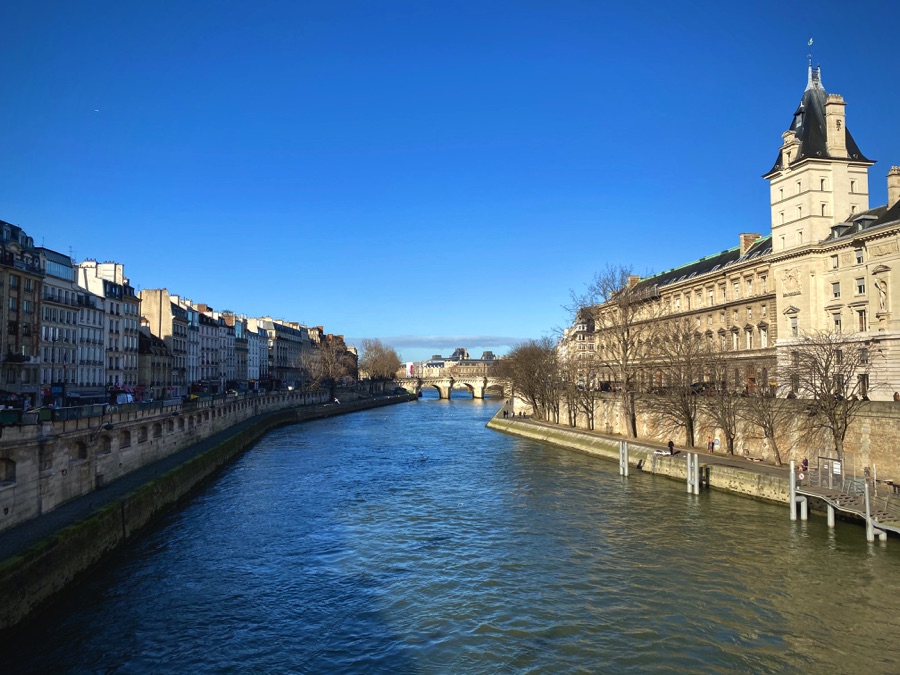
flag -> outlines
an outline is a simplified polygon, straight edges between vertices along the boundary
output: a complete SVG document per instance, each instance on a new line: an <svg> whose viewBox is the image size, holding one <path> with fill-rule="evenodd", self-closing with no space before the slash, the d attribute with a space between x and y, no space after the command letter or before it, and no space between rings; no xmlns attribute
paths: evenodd
<svg viewBox="0 0 900 675"><path fill-rule="evenodd" d="M812 46L813 44L813 38L810 38L808 44L808 46Z"/></svg>

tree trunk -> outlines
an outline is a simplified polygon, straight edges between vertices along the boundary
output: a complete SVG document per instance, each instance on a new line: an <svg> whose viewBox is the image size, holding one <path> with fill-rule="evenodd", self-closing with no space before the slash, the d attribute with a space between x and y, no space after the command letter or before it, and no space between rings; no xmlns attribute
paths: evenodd
<svg viewBox="0 0 900 675"><path fill-rule="evenodd" d="M727 454L733 456L734 454L734 444L735 438L731 436L727 436Z"/></svg>

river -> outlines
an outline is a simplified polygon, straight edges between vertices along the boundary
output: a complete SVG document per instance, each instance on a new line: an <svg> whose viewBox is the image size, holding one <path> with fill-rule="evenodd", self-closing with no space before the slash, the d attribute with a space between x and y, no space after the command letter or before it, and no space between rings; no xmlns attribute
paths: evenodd
<svg viewBox="0 0 900 675"><path fill-rule="evenodd" d="M477 673L774 672L900 673L900 542L866 544L862 527L843 523L829 531L822 517L791 524L786 508L715 492L690 496L680 482L642 474L620 479L615 463L484 429L500 401L425 400L283 428L269 434L185 505L81 583L4 652L4 672L203 673Z"/></svg>

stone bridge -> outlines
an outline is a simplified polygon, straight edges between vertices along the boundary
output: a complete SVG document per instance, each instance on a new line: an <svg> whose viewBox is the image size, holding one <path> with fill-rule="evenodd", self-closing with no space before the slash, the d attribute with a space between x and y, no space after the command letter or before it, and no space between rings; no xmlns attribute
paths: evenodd
<svg viewBox="0 0 900 675"><path fill-rule="evenodd" d="M451 389L468 389L475 399L483 399L487 393L502 397L508 389L508 383L504 380L482 375L467 376L463 375L449 376L399 378L395 380L396 384L419 396L422 389L429 387L438 389L440 399L449 399Z"/></svg>

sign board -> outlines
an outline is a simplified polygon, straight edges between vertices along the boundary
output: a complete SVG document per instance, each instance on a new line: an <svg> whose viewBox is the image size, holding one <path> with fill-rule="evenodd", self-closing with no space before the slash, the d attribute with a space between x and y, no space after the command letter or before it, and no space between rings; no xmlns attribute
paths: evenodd
<svg viewBox="0 0 900 675"><path fill-rule="evenodd" d="M832 464L832 470L834 475L841 475L842 471L841 463L837 461L833 461Z"/></svg>

